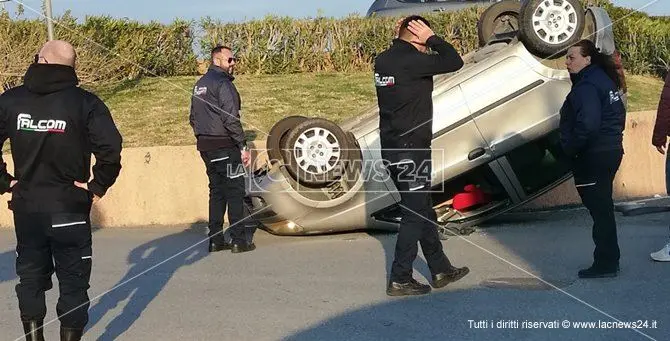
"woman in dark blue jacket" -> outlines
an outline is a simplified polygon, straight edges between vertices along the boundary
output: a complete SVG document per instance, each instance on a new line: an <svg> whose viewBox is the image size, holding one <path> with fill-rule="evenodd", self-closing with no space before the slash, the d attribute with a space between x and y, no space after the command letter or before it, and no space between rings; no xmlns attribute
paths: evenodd
<svg viewBox="0 0 670 341"><path fill-rule="evenodd" d="M613 181L623 158L623 132L625 125L625 108L620 95L621 82L614 63L610 56L601 54L590 40L582 40L568 50L566 64L571 76L573 86L561 110L560 128L562 149L572 160L575 184L583 203L589 211L594 222L592 235L595 245L593 266L578 272L580 278L614 277L618 275L620 253L618 243L613 201Z"/></svg>

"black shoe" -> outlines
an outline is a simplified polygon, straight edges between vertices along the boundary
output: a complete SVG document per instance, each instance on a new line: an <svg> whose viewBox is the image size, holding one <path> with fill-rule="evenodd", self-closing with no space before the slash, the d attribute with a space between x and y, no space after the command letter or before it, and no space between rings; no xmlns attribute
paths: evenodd
<svg viewBox="0 0 670 341"><path fill-rule="evenodd" d="M598 268L600 267L591 266L590 268L581 270L578 273L579 278L609 278L618 276L619 267L617 265L614 269Z"/></svg>
<svg viewBox="0 0 670 341"><path fill-rule="evenodd" d="M223 238L210 238L209 245L209 252L217 252L226 250L230 250L232 247L231 243L227 243Z"/></svg>
<svg viewBox="0 0 670 341"><path fill-rule="evenodd" d="M240 253L252 251L256 249L256 247L254 243L246 244L248 243L236 243L232 244L232 253Z"/></svg>
<svg viewBox="0 0 670 341"><path fill-rule="evenodd" d="M429 285L422 284L414 279L409 280L411 281L401 283L399 282L391 281L388 286L386 292L388 296L396 296L419 295L423 295L428 294L431 290Z"/></svg>
<svg viewBox="0 0 670 341"><path fill-rule="evenodd" d="M441 288L445 286L450 283L455 282L461 279L469 273L469 267L464 267L460 268L452 267L449 272L439 273L432 276L432 286L437 289L437 288Z"/></svg>
<svg viewBox="0 0 670 341"><path fill-rule="evenodd" d="M61 327L60 332L60 340L63 341L80 341L82 337L83 333L83 329L69 328L67 328Z"/></svg>
<svg viewBox="0 0 670 341"><path fill-rule="evenodd" d="M22 322L25 335L25 341L44 341L43 330L42 325L44 321L24 321Z"/></svg>

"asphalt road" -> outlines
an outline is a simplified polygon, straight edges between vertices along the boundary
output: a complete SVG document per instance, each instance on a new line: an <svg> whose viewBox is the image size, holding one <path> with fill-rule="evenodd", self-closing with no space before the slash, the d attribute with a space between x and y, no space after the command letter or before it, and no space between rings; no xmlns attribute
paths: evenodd
<svg viewBox="0 0 670 341"><path fill-rule="evenodd" d="M576 278L576 271L591 264L590 220L584 211L565 211L548 214L524 214L508 216L464 238L452 238L444 243L453 264L470 266L472 272L461 281L423 297L389 298L384 292L395 239L395 234L354 233L300 238L277 237L257 232L257 250L248 254L207 253L203 226L99 230L94 233L94 269L90 295L92 302L86 340L612 340L670 340L670 263L654 263L648 255L667 242L670 213L630 217L618 216L620 244L622 250L621 275L614 279L582 280ZM18 281L14 272L14 236L12 230L0 231L0 327L2 340L16 340L22 336L14 287ZM601 322L641 322L643 328L578 328L572 322ZM54 275L55 288L48 295L49 321L55 318L57 283ZM415 263L416 277L423 282L429 274L425 262L420 259ZM56 341L59 322L46 325L46 336Z"/></svg>

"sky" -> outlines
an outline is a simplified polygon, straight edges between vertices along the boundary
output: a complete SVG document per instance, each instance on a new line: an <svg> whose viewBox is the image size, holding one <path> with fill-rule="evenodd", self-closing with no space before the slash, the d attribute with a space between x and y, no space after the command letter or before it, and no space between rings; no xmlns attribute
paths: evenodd
<svg viewBox="0 0 670 341"><path fill-rule="evenodd" d="M373 0L217 0L82 0L52 0L54 15L57 16L69 9L75 17L83 19L87 15L109 15L113 17L125 17L143 22L156 21L167 23L177 18L191 20L196 20L207 16L227 22L237 22L259 18L269 14L302 18L314 17L320 14L329 17L342 17L351 14L357 14L364 16ZM613 0L616 5L637 9L650 3L643 11L652 15L665 15L670 16L670 0ZM11 0L25 3L27 17L35 17L28 7L39 11L42 0ZM3 5L10 13L14 13L16 5L10 2Z"/></svg>

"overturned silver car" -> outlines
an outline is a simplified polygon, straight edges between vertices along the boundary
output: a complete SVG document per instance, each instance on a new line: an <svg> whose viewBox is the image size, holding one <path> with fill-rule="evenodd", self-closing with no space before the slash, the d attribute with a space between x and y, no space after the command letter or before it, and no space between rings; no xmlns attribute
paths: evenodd
<svg viewBox="0 0 670 341"><path fill-rule="evenodd" d="M551 7L544 7L546 2L529 1L522 6L537 6L526 10L531 22L526 32L516 32L493 36L482 48L464 56L465 66L457 72L436 77L433 95L434 113L433 122L431 191L443 237L452 232L469 233L473 226L524 204L572 177L567 162L561 155L558 134L559 110L572 85L560 51L582 38L593 39L602 52L613 53L615 49L610 18L602 8L574 6L575 0L551 0ZM248 202L250 212L269 232L280 235L303 235L369 229L397 230L399 224L399 194L381 162L378 110L376 105L361 115L338 126L328 120L295 116L285 118L274 126L267 141L270 162L249 179ZM530 51L522 37L534 34L536 40L546 41L545 51L556 50L556 56L547 60Z"/></svg>

